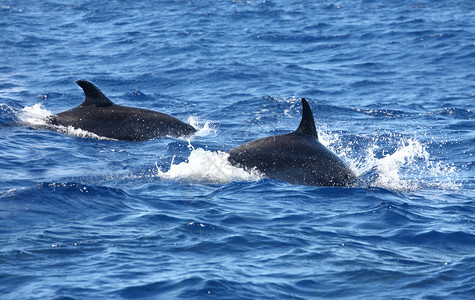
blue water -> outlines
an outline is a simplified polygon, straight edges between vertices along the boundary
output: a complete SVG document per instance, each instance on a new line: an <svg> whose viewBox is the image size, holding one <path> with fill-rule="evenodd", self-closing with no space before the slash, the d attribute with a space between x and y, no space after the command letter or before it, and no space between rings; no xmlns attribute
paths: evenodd
<svg viewBox="0 0 475 300"><path fill-rule="evenodd" d="M180 298L243 299L365 298L468 299L475 298L475 150L475 4L470 1L300 1L289 0L257 1L5 1L0 1L0 299ZM253 139L295 130L300 120L300 97L309 99L322 142L348 162L361 181L349 188L299 186L264 178L259 174L249 174L226 163L225 152ZM87 133L66 128L45 129L45 116L78 106L84 99L83 91L73 83L80 78L94 82L115 103L163 111L195 125L200 131L190 139L165 138L142 142L124 142L93 138Z"/></svg>

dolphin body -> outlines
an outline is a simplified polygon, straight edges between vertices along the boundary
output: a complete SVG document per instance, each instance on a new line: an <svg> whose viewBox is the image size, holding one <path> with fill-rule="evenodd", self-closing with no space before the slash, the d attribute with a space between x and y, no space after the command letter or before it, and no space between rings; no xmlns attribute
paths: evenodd
<svg viewBox="0 0 475 300"><path fill-rule="evenodd" d="M319 142L311 109L307 101L302 98L303 109L301 122L297 130L291 133L280 135L272 136L251 141L232 150L229 153L228 161L233 165L247 169L255 168L271 179L280 180L293 184L316 186L347 186L354 182L356 177L349 167L334 153Z"/></svg>
<svg viewBox="0 0 475 300"><path fill-rule="evenodd" d="M75 82L84 90L85 96L84 102L80 105L74 108L49 117L47 123L53 125L70 126L94 133L99 136L117 140L130 141L141 141L164 136L170 136L177 137L191 135L197 131L194 127L181 121L176 118L166 114L146 109L132 107L122 106L115 104L110 100L94 85L87 81L79 80Z"/></svg>

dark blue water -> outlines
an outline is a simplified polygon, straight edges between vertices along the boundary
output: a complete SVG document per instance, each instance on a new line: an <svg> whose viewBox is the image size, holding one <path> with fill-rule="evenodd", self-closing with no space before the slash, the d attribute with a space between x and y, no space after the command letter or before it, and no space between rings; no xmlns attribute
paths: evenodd
<svg viewBox="0 0 475 300"><path fill-rule="evenodd" d="M358 298L473 299L475 295L475 151L475 5L470 1L282 1L6 1L0 4L0 299L108 298L208 298L219 299ZM225 152L252 139L296 130L301 117L300 97L309 99L322 142L347 161L360 177L360 183L350 188L296 186L247 173L227 164ZM91 80L115 103L163 111L193 124L201 130L189 140L166 138L134 143L91 138L90 134L70 128L44 129L45 117L81 104L84 94L74 82L79 79Z"/></svg>

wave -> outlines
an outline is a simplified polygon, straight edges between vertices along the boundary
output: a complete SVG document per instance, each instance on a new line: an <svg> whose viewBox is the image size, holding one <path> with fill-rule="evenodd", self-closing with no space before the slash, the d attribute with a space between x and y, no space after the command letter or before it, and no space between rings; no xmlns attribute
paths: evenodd
<svg viewBox="0 0 475 300"><path fill-rule="evenodd" d="M188 123L192 126L197 129L197 132L191 136L191 138L211 135L212 136L216 136L217 132L218 132L215 125L213 125L210 121L206 121L203 123L198 117L194 116L190 116L188 119Z"/></svg>
<svg viewBox="0 0 475 300"><path fill-rule="evenodd" d="M330 133L319 129L319 140L327 147L345 160L355 172L359 179L356 186L366 186L377 187L399 192L411 192L425 188L448 189L458 189L460 184L456 167L441 161L434 161L428 150L429 145L413 137L400 137L393 149L386 150L382 149L387 140L384 136L373 136L369 143L361 138L345 144L342 137L336 133ZM157 165L157 176L161 178L183 180L194 182L227 183L233 181L258 181L266 176L256 170L248 171L231 165L227 160L229 154L219 151L212 151L199 148L195 149L189 140L189 149L192 150L187 160L178 164L171 163L169 170L162 170Z"/></svg>
<svg viewBox="0 0 475 300"><path fill-rule="evenodd" d="M195 182L227 183L233 181L256 181L262 179L262 174L255 170L247 171L241 168L235 167L230 164L227 159L229 154L219 151L216 152L207 150L200 148L195 149L190 142L188 147L192 150L187 160L187 161L176 164L172 160L169 170L163 171L157 166L157 176L161 178L183 180Z"/></svg>
<svg viewBox="0 0 475 300"><path fill-rule="evenodd" d="M318 128L320 142L344 159L359 177L358 186L368 186L384 188L392 191L403 192L410 192L425 188L448 189L457 189L462 185L458 179L458 170L455 166L433 158L429 150L432 141L421 141L418 137L400 135L396 133L383 134L379 133L369 136L349 136L329 132L325 125ZM226 183L233 181L258 181L266 176L256 170L249 172L245 170L231 165L227 160L228 154L224 152L206 150L200 147L196 148L190 143L198 137L219 135L215 125L208 121L203 121L192 115L187 121L199 131L190 138L179 138L188 142L188 147L191 152L186 160L175 165L173 159L167 171L156 163L157 170L156 176L165 179L173 179L193 182ZM78 137L105 140L112 140L77 128L51 125L46 122L48 116L52 115L51 111L47 110L40 103L20 109L16 114L20 123L30 126L49 129L65 134ZM297 100L292 99L276 99L296 106ZM293 106L284 110L284 114L289 114Z"/></svg>
<svg viewBox="0 0 475 300"><path fill-rule="evenodd" d="M44 182L28 188L12 189L4 192L0 192L0 197L2 204L2 210L0 214L0 223L7 222L25 225L41 222L48 222L58 219L79 219L89 217L96 214L101 215L106 211L113 211L118 214L129 212L133 209L124 200L118 201L110 199L129 199L127 193L120 189L72 182Z"/></svg>
<svg viewBox="0 0 475 300"><path fill-rule="evenodd" d="M430 144L421 141L416 137L398 136L394 134L386 135L377 135L360 139L356 138L348 144L344 144L343 139L337 134L329 134L321 129L320 136L321 142L348 162L359 178L360 184L383 188L400 192L410 192L424 188L457 189L461 186L458 177L458 170L455 166L439 161L433 160L429 151ZM389 142L393 144L388 147Z"/></svg>
<svg viewBox="0 0 475 300"><path fill-rule="evenodd" d="M87 138L91 138L101 140L107 140L114 141L115 139L104 137L88 131L78 128L72 126L52 125L47 122L48 117L54 115L51 111L43 107L43 104L33 104L35 105L25 107L15 113L19 123L23 124L23 125L52 130L60 133L76 137ZM198 130L192 137L212 135L217 133L215 126L213 126L211 122L207 121L203 122L198 117L190 116L187 122ZM179 139L186 140L186 138L181 138ZM4 110L9 111L5 108Z"/></svg>
<svg viewBox="0 0 475 300"><path fill-rule="evenodd" d="M23 108L17 112L17 117L20 123L24 125L52 130L60 133L72 136L84 138L91 138L103 140L114 140L109 138L99 136L91 132L86 131L81 129L70 126L58 126L47 123L47 118L54 114L45 108L44 108L42 104L35 104L32 106L27 106Z"/></svg>

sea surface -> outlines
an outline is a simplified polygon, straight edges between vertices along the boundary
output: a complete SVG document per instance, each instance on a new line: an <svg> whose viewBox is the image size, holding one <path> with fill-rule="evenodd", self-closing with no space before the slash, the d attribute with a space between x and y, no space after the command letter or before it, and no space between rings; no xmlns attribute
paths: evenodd
<svg viewBox="0 0 475 300"><path fill-rule="evenodd" d="M473 1L329 1L263 0L178 1L1 0L0 5L0 299L298 299L325 298L370 299L475 299L475 5ZM310 102L321 141L346 161L360 178L352 187L309 187L271 180L256 172L250 173L228 164L225 153L249 140L294 131L300 122L302 96ZM75 82L80 79L94 82L114 103L166 112L200 129L190 139L165 137L143 142L125 142L106 139L74 128L46 127L45 117L80 105L85 96Z"/></svg>

